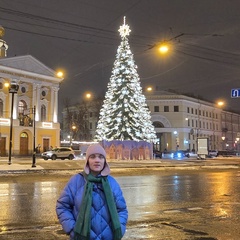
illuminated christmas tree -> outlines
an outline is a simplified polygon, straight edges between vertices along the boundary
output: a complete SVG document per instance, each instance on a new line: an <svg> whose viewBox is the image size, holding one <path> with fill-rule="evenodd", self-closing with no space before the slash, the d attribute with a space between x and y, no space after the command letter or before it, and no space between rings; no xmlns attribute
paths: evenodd
<svg viewBox="0 0 240 240"><path fill-rule="evenodd" d="M129 36L131 31L129 27L125 22L125 16L124 18L124 22L119 30L122 41L118 48L110 80L103 105L100 111L100 116L97 127L95 139L98 141L105 140L109 141L114 140L131 140L153 142L156 138L156 134L153 126L151 120L150 112L147 106L145 97L142 92L142 89L140 85L140 80L130 47L127 36Z"/></svg>

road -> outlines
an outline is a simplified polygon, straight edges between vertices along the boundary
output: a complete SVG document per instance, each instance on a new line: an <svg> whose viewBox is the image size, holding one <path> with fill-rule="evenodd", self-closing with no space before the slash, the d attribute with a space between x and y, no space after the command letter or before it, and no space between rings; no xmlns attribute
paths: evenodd
<svg viewBox="0 0 240 240"><path fill-rule="evenodd" d="M239 215L240 211L240 173L238 169L229 169L221 170L217 170L186 171L182 170L160 171L155 171L151 174L141 171L141 175L135 173L126 175L116 174L116 178L121 185L126 199L129 211L129 215L128 230L123 239L166 239L170 240L189 239L207 239L236 240L240 239L240 231L239 227L240 221ZM55 203L62 189L70 177L76 171L56 171L51 173L42 173L12 174L1 177L0 184L0 198L1 202L0 209L1 216L0 221L0 239L21 239L27 240L34 239L58 239L63 240L68 239L61 230L55 214Z"/></svg>

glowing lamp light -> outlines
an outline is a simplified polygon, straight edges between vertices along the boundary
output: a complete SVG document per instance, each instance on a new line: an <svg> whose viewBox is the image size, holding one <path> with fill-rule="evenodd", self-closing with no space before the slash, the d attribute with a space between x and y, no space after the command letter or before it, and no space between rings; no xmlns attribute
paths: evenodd
<svg viewBox="0 0 240 240"><path fill-rule="evenodd" d="M9 82L5 82L4 85L6 88L9 88L10 84Z"/></svg>
<svg viewBox="0 0 240 240"><path fill-rule="evenodd" d="M57 73L57 77L62 78L63 76L63 72L62 71L58 71Z"/></svg>
<svg viewBox="0 0 240 240"><path fill-rule="evenodd" d="M224 104L224 102L223 101L219 101L217 104L219 105L217 106L223 106Z"/></svg>
<svg viewBox="0 0 240 240"><path fill-rule="evenodd" d="M147 91L150 91L148 92L152 91L152 87L147 87Z"/></svg>
<svg viewBox="0 0 240 240"><path fill-rule="evenodd" d="M162 54L166 54L169 50L169 46L165 43L164 43L160 45L158 50L160 50L158 51Z"/></svg>
<svg viewBox="0 0 240 240"><path fill-rule="evenodd" d="M86 93L86 98L89 98L87 99L91 98L92 94L91 96L91 93Z"/></svg>

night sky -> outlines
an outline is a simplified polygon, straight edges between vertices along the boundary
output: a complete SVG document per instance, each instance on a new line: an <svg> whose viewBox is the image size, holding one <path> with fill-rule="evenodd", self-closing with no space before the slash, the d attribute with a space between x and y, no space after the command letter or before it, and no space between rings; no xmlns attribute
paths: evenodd
<svg viewBox="0 0 240 240"><path fill-rule="evenodd" d="M96 96L105 95L117 49L121 41L118 30L123 21L123 17L126 16L126 22L131 28L129 40L143 88L150 85L160 90L166 90L170 89L183 93L191 94L216 103L219 99L225 100L225 109L240 112L240 98L231 99L231 89L240 88L240 0L198 0L194 1L186 0L68 0L0 0L0 25L5 28L5 34L3 38L9 46L8 57L27 55L31 55L52 69L57 70L61 68L65 70L65 80L60 84L59 99L59 109L61 113L66 98L70 98L73 103L81 101L85 91L91 91ZM164 41L168 41L171 45L170 53L164 57L160 56L155 46Z"/></svg>

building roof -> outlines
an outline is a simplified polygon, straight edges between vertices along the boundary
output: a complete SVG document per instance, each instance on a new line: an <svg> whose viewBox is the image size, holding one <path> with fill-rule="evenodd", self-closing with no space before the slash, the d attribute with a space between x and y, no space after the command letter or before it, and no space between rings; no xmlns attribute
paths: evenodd
<svg viewBox="0 0 240 240"><path fill-rule="evenodd" d="M59 83L64 79L62 78L56 77L56 72L48 67L32 56L30 55L25 55L7 58L9 57L4 58L0 58L0 71L2 74L1 78L2 77L7 77L13 74L16 78L21 77L28 78L32 78L47 81Z"/></svg>
<svg viewBox="0 0 240 240"><path fill-rule="evenodd" d="M23 55L25 56L20 56L12 57L8 58L8 57L0 59L0 65L26 71L48 76L55 77L55 71L51 69L32 56L30 55Z"/></svg>

